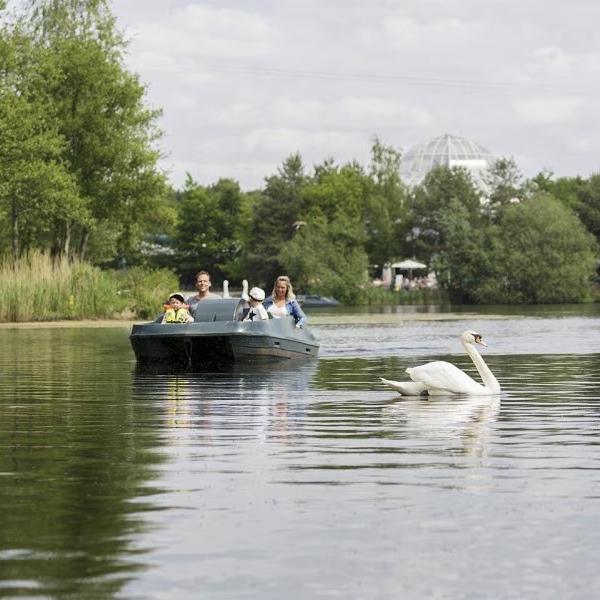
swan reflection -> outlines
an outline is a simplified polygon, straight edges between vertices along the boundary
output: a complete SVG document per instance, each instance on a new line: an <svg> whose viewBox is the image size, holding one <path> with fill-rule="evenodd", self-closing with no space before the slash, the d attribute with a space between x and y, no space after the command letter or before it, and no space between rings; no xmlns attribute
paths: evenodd
<svg viewBox="0 0 600 600"><path fill-rule="evenodd" d="M492 424L496 421L500 408L500 395L493 396L471 396L459 399L454 396L438 396L429 399L418 397L402 399L384 407L382 411L382 419L387 426L402 427L404 433L407 437L441 441L445 449L458 445L467 455L485 457Z"/></svg>

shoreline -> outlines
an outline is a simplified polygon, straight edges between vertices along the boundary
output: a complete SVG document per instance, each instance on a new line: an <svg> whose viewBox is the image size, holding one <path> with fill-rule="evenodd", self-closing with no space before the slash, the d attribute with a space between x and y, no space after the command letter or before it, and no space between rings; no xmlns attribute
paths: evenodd
<svg viewBox="0 0 600 600"><path fill-rule="evenodd" d="M439 321L472 319L491 320L499 320L517 317L513 315L466 313L407 313L379 314L329 315L309 315L309 326L346 325L356 325L379 324L383 325L409 321ZM152 322L148 320L129 320L109 319L91 320L82 320L31 321L21 322L10 322L0 323L0 329L32 329L77 328L130 328L135 324L142 324Z"/></svg>

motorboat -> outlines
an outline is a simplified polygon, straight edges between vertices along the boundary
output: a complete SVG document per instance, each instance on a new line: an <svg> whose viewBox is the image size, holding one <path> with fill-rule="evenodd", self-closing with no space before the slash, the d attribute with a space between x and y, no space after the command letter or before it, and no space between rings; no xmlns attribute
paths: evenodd
<svg viewBox="0 0 600 600"><path fill-rule="evenodd" d="M303 307L316 308L320 308L340 306L341 304L339 301L333 298L318 295L310 294L302 295L304 294L300 294L296 296L296 298L299 304Z"/></svg>
<svg viewBox="0 0 600 600"><path fill-rule="evenodd" d="M162 315L153 322L133 325L130 339L138 364L160 362L195 367L240 361L318 357L319 343L308 327L297 328L292 317L255 321L243 321L249 309L248 301L238 298L206 299L198 304L194 323L161 323Z"/></svg>

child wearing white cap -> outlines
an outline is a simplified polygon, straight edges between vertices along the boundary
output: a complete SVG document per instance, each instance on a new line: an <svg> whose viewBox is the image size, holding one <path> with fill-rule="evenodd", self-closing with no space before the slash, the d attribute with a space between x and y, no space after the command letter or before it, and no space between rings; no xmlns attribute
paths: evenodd
<svg viewBox="0 0 600 600"><path fill-rule="evenodd" d="M244 321L249 321L268 320L268 314L262 303L265 297L264 291L258 287L253 287L248 294L249 297L248 302L250 306L250 309L247 315L244 319Z"/></svg>

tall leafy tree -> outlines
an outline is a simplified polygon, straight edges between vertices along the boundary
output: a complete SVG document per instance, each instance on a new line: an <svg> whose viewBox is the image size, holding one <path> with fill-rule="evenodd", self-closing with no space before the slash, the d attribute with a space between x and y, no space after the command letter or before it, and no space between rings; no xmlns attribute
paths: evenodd
<svg viewBox="0 0 600 600"><path fill-rule="evenodd" d="M546 194L536 194L530 199L507 210L500 224L502 254L494 258L505 267L504 287L493 297L496 302L501 298L507 302L546 303L553 302L578 302L590 299L590 282L594 272L598 248L594 240L574 213L554 198Z"/></svg>
<svg viewBox="0 0 600 600"><path fill-rule="evenodd" d="M355 301L362 287L367 281L368 258L365 248L366 237L363 219L364 199L369 189L369 181L361 167L353 163L339 167L328 161L315 169L315 175L302 189L303 201L302 224L294 236L283 248L280 257L286 271L301 289L335 296L347 302Z"/></svg>
<svg viewBox="0 0 600 600"><path fill-rule="evenodd" d="M175 244L182 259L180 269L193 271L199 268L210 268L214 279L239 275L235 269L242 250L242 231L248 221L248 197L241 191L238 182L227 179L222 179L212 186L205 187L198 184L188 175L178 206L179 216Z"/></svg>
<svg viewBox="0 0 600 600"><path fill-rule="evenodd" d="M54 61L51 67L57 76L49 79L44 89L51 99L59 130L66 143L61 157L69 166L90 217L85 223L69 221L59 236L67 247L73 246L81 259L88 254L90 238L97 234L103 235L109 227L115 233L113 254L126 255L132 251L149 228L160 226L162 199L166 191L164 175L157 170L158 150L153 146L159 135L156 123L159 112L147 108L144 103L144 88L135 75L127 71L124 64L125 41L117 29L107 0L31 0L29 21L31 33L37 45L49 50Z"/></svg>
<svg viewBox="0 0 600 600"><path fill-rule="evenodd" d="M574 208L575 211L588 230L594 235L600 245L600 172L592 175L586 183L579 188L577 195L577 201Z"/></svg>
<svg viewBox="0 0 600 600"><path fill-rule="evenodd" d="M438 213L437 224L439 234L444 243L432 258L430 266L437 274L439 284L448 291L455 301L474 302L473 292L479 285L482 278L495 277L497 262L492 259L495 253L493 230L493 226L486 222L474 220L465 206L456 198L452 198L447 206Z"/></svg>
<svg viewBox="0 0 600 600"><path fill-rule="evenodd" d="M88 215L78 194L74 180L63 157L65 143L52 116L52 106L40 89L52 74L47 68L49 53L46 49L35 47L18 25L3 23L0 38L0 221L4 226L1 231L5 253L9 248L14 260L30 248L57 251L55 230L68 222L85 223Z"/></svg>
<svg viewBox="0 0 600 600"><path fill-rule="evenodd" d="M488 188L486 208L491 218L495 220L500 212L512 202L519 200L524 196L523 184L522 181L523 177L513 158L500 158L493 163L490 167L485 178L485 182Z"/></svg>
<svg viewBox="0 0 600 600"><path fill-rule="evenodd" d="M328 222L323 215L313 218L297 232L293 239L286 243L281 253L281 260L285 267L285 271L290 274L297 289L334 297L344 302L351 303L357 301L366 282L368 258L363 246L350 243L346 233L344 220Z"/></svg>
<svg viewBox="0 0 600 600"><path fill-rule="evenodd" d="M526 196L531 196L538 192L543 192L551 195L562 202L566 206L574 210L576 210L580 194L587 181L580 177L566 177L554 178L554 174L549 171L541 171L524 185L527 191Z"/></svg>
<svg viewBox="0 0 600 600"><path fill-rule="evenodd" d="M308 180L300 154L293 154L287 158L279 168L277 174L267 177L265 187L255 205L245 241L244 270L252 275L253 280L265 286L269 286L277 276L281 274L284 268L280 260L280 253L285 243L291 239L302 222L303 203L302 190Z"/></svg>
<svg viewBox="0 0 600 600"><path fill-rule="evenodd" d="M553 173L543 172L535 176L530 183L532 190L549 193L575 212L587 229L595 236L596 240L600 243L600 174L594 174L587 180L580 177L561 177L554 180Z"/></svg>
<svg viewBox="0 0 600 600"><path fill-rule="evenodd" d="M558 200L547 194L538 193L522 202L512 204L504 209L498 223L481 230L473 230L467 225L468 219L462 219L462 231L458 230L448 252L443 255L450 274L449 288L463 300L480 303L547 303L580 302L590 299L590 284L596 261L597 245L575 214Z"/></svg>
<svg viewBox="0 0 600 600"><path fill-rule="evenodd" d="M371 150L371 160L369 168L370 188L366 195L363 208L366 238L366 247L370 263L375 275L384 264L405 255L408 251L406 240L410 224L407 191L400 177L401 153L393 147L382 144L379 140L375 138Z"/></svg>
<svg viewBox="0 0 600 600"><path fill-rule="evenodd" d="M455 210L456 206L460 206L464 208L463 214L473 228L481 226L482 220L480 193L475 187L468 173L462 168L437 167L428 173L421 185L413 191L412 208L412 231L414 251L418 258L428 263L438 254L445 251L450 243L446 236L444 225L448 211Z"/></svg>

